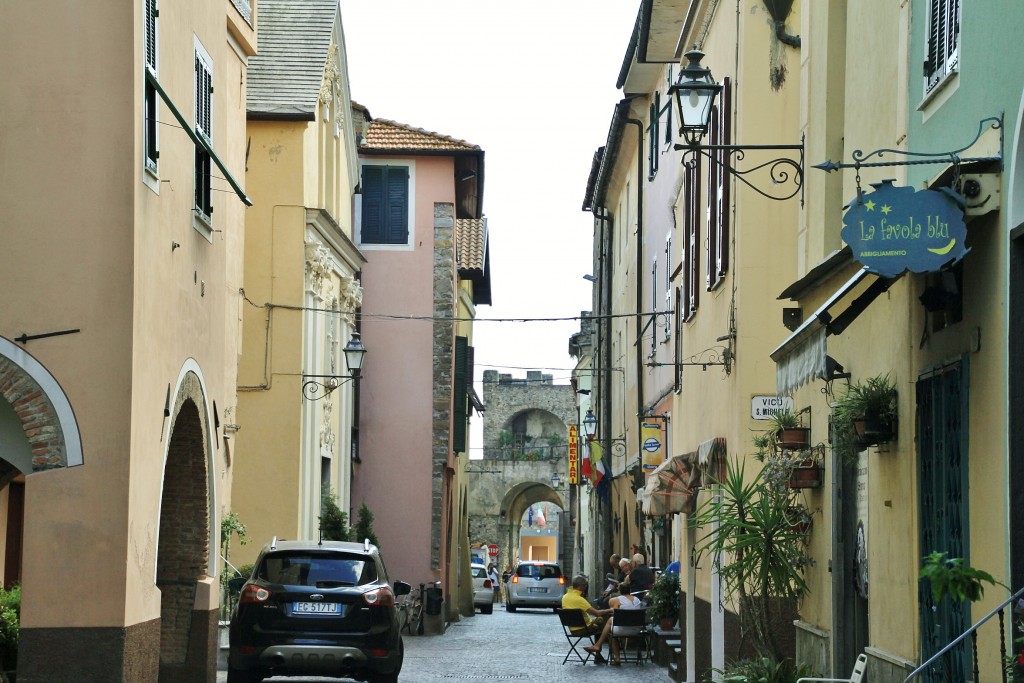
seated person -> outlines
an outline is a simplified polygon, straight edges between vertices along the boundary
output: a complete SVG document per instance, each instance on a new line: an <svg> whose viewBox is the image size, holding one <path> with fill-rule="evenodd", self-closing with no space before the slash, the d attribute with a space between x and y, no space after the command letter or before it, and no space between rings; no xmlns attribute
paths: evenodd
<svg viewBox="0 0 1024 683"><path fill-rule="evenodd" d="M665 568L665 573L672 573L679 574L681 567L679 561L673 561Z"/></svg>
<svg viewBox="0 0 1024 683"><path fill-rule="evenodd" d="M633 556L632 569L630 573L629 583L631 588L630 592L635 593L649 590L654 582L654 574L650 567L646 564L643 554L638 553Z"/></svg>
<svg viewBox="0 0 1024 683"><path fill-rule="evenodd" d="M562 596L562 610L577 609L582 611L587 627L572 630L573 635L587 636L601 634L605 624L605 617L611 614L612 609L595 609L586 598L589 585L588 579L582 575L576 575L572 581L572 587ZM605 661L599 650L595 651L588 647L587 650L595 654L595 661L600 664Z"/></svg>
<svg viewBox="0 0 1024 683"><path fill-rule="evenodd" d="M604 642L611 636L633 636L639 634L640 626L624 626L620 627L614 625L614 618L609 618L605 623L600 636L593 646L589 646L584 649L599 657ZM611 609L630 610L646 608L646 604L637 597L629 594L629 584L621 583L618 588L620 595L610 598L609 603ZM610 642L611 664L617 666L621 664L619 642L617 638L612 638Z"/></svg>

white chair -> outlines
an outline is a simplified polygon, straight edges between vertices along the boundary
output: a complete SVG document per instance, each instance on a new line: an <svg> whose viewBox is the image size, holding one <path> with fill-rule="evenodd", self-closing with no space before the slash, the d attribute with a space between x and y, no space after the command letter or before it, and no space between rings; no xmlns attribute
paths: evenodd
<svg viewBox="0 0 1024 683"><path fill-rule="evenodd" d="M838 679L834 678L826 678L806 677L798 679L797 683L812 682L855 683L861 683L865 673L867 662L867 656L863 653L858 656L852 672L849 678Z"/></svg>

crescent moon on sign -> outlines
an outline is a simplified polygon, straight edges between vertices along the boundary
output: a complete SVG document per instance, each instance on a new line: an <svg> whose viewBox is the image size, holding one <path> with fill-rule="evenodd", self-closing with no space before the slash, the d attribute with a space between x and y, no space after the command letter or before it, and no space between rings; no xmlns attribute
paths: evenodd
<svg viewBox="0 0 1024 683"><path fill-rule="evenodd" d="M956 243L956 238L953 238L945 247L937 248L929 248L928 251L934 253L938 255L944 255L948 253L952 250Z"/></svg>

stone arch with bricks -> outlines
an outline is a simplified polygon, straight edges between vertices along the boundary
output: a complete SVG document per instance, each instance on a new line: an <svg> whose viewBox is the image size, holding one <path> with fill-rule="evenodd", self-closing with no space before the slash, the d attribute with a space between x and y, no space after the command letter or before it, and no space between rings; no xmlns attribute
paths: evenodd
<svg viewBox="0 0 1024 683"><path fill-rule="evenodd" d="M80 436L70 403L57 381L39 361L9 340L0 337L0 409L10 410L16 423L20 424L25 441L13 443L3 441L5 457L0 463L0 487L21 473L26 474L81 464L82 460Z"/></svg>

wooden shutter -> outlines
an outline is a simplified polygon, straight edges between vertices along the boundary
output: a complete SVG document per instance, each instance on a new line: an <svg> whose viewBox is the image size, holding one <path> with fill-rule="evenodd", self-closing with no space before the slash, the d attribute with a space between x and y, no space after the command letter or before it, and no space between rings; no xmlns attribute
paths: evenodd
<svg viewBox="0 0 1024 683"><path fill-rule="evenodd" d="M389 244L406 244L408 240L408 197L409 169L404 166L386 166L385 182L386 212L385 216L386 224L385 241Z"/></svg>
<svg viewBox="0 0 1024 683"><path fill-rule="evenodd" d="M717 245L715 262L709 264L709 269L713 269L712 283L716 284L723 279L728 269L730 232L731 175L725 166L729 159L728 151L719 151L719 167L716 187L717 201L717 220L714 239ZM729 78L725 78L720 98L718 128L721 145L732 145L731 126L731 84Z"/></svg>
<svg viewBox="0 0 1024 683"><path fill-rule="evenodd" d="M659 139L660 135L659 130L660 125L659 112L660 93L655 92L654 100L651 104L649 110L648 151L649 158L648 173L648 180L653 180L657 174L659 163Z"/></svg>
<svg viewBox="0 0 1024 683"><path fill-rule="evenodd" d="M386 167L368 165L363 167L361 188L362 196L361 242L369 244L382 243L382 231L385 223L383 195L384 185L384 172Z"/></svg>
<svg viewBox="0 0 1024 683"><path fill-rule="evenodd" d="M695 155L684 165L683 249L682 275L683 285L683 308L680 320L689 320L697 310L699 299L698 279L700 274L700 246L699 231L701 207L700 179L701 175L700 155Z"/></svg>
<svg viewBox="0 0 1024 683"><path fill-rule="evenodd" d="M467 379L469 367L468 338L458 335L455 339L455 362L453 382L453 415L452 444L453 452L460 453L466 453L466 440L468 409Z"/></svg>
<svg viewBox="0 0 1024 683"><path fill-rule="evenodd" d="M928 40L926 60L924 66L925 92L928 92L956 67L958 59L959 25L959 0L929 0Z"/></svg>

